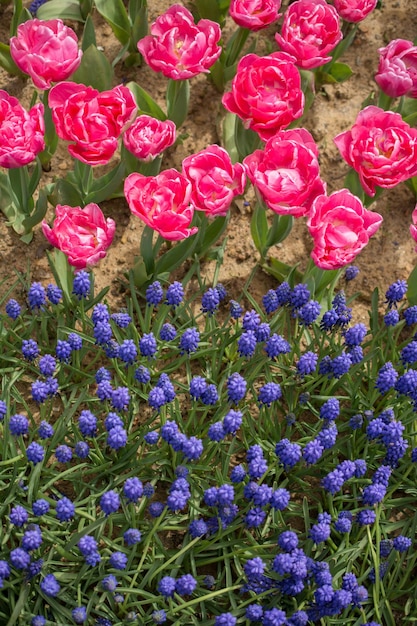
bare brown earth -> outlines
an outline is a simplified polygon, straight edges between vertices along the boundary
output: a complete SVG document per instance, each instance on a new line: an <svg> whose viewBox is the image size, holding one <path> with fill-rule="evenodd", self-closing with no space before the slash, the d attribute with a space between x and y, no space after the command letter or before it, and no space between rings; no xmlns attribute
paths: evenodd
<svg viewBox="0 0 417 626"><path fill-rule="evenodd" d="M354 44L342 60L350 65L354 73L347 83L325 86L317 95L305 124L318 143L323 178L327 181L328 193L341 188L347 168L333 142L334 136L352 125L365 99L376 86L373 80L378 61L378 49L394 38L415 39L416 0L400 0L392 2L384 0L382 9L376 11L362 23ZM383 291L395 279L408 277L416 262L415 244L408 233L415 201L404 184L394 190L386 193L372 207L384 216L384 225L357 259L361 272L351 289L362 293L362 306L357 313L365 319L371 291L377 286ZM174 167L180 169L184 157L200 150L209 144L221 142L220 130L223 112L220 96L205 75L191 80L191 99L189 115L181 130L182 141L164 157L163 168ZM97 287L111 286L109 301L119 305L123 300L118 279L131 268L138 250L142 226L138 219L132 216L123 198L102 203L105 214L114 218L117 224L115 240L106 258L95 271ZM250 220L253 204L248 191L249 206L238 200L231 210L224 261L219 278L236 297L259 258L250 236ZM33 240L28 246L7 226L5 218L0 214L0 275L3 280L15 270L25 272L30 268L31 279L46 283L51 277L45 253L48 245L39 227ZM270 252L282 261L304 267L308 259L312 244L303 219L296 224L288 240ZM120 62L117 66L115 84L133 80L144 86L163 107L167 79L154 73L146 66L126 69ZM0 87L21 100L27 106L33 94L32 81L8 75L0 70ZM109 26L95 15L97 39L111 61L121 49ZM45 184L64 174L73 166L65 147L61 145L53 159L51 172L43 174ZM258 271L250 289L256 298L277 283L269 276ZM0 40L7 43L12 8L0 6ZM260 35L257 49L261 54L267 45L276 50L274 34L280 25L275 25ZM150 22L173 3L166 0L148 0ZM213 266L207 262L203 268L209 283L212 277ZM71 24L81 36L82 25ZM0 296L10 284L8 280L1 288ZM50 208L47 219L52 221L54 210ZM193 3L183 3L191 9Z"/></svg>

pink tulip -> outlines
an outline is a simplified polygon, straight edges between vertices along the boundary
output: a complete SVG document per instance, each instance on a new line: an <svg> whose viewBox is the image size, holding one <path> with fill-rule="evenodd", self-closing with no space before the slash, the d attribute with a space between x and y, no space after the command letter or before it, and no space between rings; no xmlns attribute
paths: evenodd
<svg viewBox="0 0 417 626"><path fill-rule="evenodd" d="M267 140L302 115L304 106L304 97L301 87L300 75L294 63L294 57L282 52L277 52L261 57L255 54L248 54L241 59L238 65L236 74L232 82L232 91L224 94L222 101L225 108L242 119L245 127L249 128L258 133L263 141Z"/></svg>
<svg viewBox="0 0 417 626"><path fill-rule="evenodd" d="M307 221L307 225L315 243L311 255L316 265L323 269L338 269L352 262L360 251L366 246L370 238L379 228L383 219L379 214L365 209L359 199L346 189L333 192L330 196L320 195L313 201Z"/></svg>
<svg viewBox="0 0 417 626"><path fill-rule="evenodd" d="M376 186L389 189L417 174L417 130L409 126L402 118L400 114L384 110L375 106L368 106L360 112L355 123L351 129L336 136L334 140L343 157L351 167L357 171L363 188L368 195L375 196Z"/></svg>
<svg viewBox="0 0 417 626"><path fill-rule="evenodd" d="M146 225L155 230L164 238L168 240L178 240L186 238L196 233L198 229L190 226L193 218L194 210L190 203L191 193L191 184L181 173L174 169L163 170L159 175L148 177L138 173L132 173L126 178L124 186L124 193L131 212L142 220Z"/></svg>
<svg viewBox="0 0 417 626"><path fill-rule="evenodd" d="M37 19L31 19L19 25L17 31L17 35L10 39L10 53L15 63L22 71L30 76L35 86L40 89L45 90L50 88L52 83L67 79L80 65L82 53L78 46L77 36L73 30L67 26L59 19L44 21Z"/></svg>
<svg viewBox="0 0 417 626"><path fill-rule="evenodd" d="M195 208L213 217L226 215L234 197L244 192L246 177L243 165L239 163L233 165L227 151L215 144L208 146L203 150L184 159L182 165L184 174L192 185L191 201Z"/></svg>
<svg viewBox="0 0 417 626"><path fill-rule="evenodd" d="M363 20L375 9L378 0L333 0L333 3L338 13L346 22L357 23Z"/></svg>
<svg viewBox="0 0 417 626"><path fill-rule="evenodd" d="M326 192L326 186L319 176L318 149L310 133L303 128L299 129L281 131L269 140L263 150L257 150L243 160L248 176L267 206L277 214L298 217L307 215L313 200L318 196Z"/></svg>
<svg viewBox="0 0 417 626"><path fill-rule="evenodd" d="M52 228L43 220L42 225L42 231L50 244L62 251L67 257L70 264L79 270L96 265L100 260L106 256L106 251L111 244L115 233L116 224L112 218L105 218L98 204L90 203L83 208L57 205L55 210L56 216Z"/></svg>
<svg viewBox="0 0 417 626"><path fill-rule="evenodd" d="M127 87L117 86L108 91L99 92L91 87L71 82L61 82L54 86L49 93L49 105L52 110L52 116L58 136L64 140L72 142L68 147L69 154L85 163L92 165L99 165L108 163L118 146L118 139L122 132L130 125L136 114L137 107L131 91Z"/></svg>
<svg viewBox="0 0 417 626"><path fill-rule="evenodd" d="M161 121L147 115L140 115L126 131L123 136L123 141L127 149L139 159L148 162L152 161L169 147L175 143L176 137L176 126L171 120Z"/></svg>
<svg viewBox="0 0 417 626"><path fill-rule="evenodd" d="M342 39L339 16L335 8L331 6L324 0L298 0L289 6L284 16L281 32L276 34L275 38L281 49L294 57L296 65L304 69L311 69L326 64L332 57L328 55Z"/></svg>
<svg viewBox="0 0 417 626"><path fill-rule="evenodd" d="M282 16L278 13L281 6L281 0L231 0L229 11L230 15L237 25L252 31L258 31L266 27L277 20Z"/></svg>
<svg viewBox="0 0 417 626"><path fill-rule="evenodd" d="M413 98L417 98L417 46L414 46L412 41L397 39L392 41L385 47L379 49L380 59L377 73L375 76L375 80L381 89L388 95L393 98L405 96Z"/></svg>
<svg viewBox="0 0 417 626"><path fill-rule="evenodd" d="M138 42L138 50L143 56L147 64L156 72L161 72L167 77L175 80L188 79L202 73L207 73L210 67L214 64L221 54L221 47L217 45L221 37L221 29L217 23L207 19L201 19L196 25L190 11L181 5L176 4L171 7L152 24L150 34Z"/></svg>
<svg viewBox="0 0 417 626"><path fill-rule="evenodd" d="M27 111L22 106L17 98L9 95L6 91L0 90L0 166L10 169L20 167L32 162L45 147L44 136L45 128L43 115L44 111L43 104L39 103Z"/></svg>

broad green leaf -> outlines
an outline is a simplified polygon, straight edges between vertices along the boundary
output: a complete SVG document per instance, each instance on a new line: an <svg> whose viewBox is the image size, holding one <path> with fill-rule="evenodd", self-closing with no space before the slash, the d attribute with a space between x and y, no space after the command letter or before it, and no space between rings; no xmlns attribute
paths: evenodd
<svg viewBox="0 0 417 626"><path fill-rule="evenodd" d="M90 45L90 47L84 52L81 63L77 70L72 74L71 79L74 82L90 86L100 91L105 91L111 89L113 80L113 70L107 58L103 52L97 49L96 45Z"/></svg>
<svg viewBox="0 0 417 626"><path fill-rule="evenodd" d="M251 221L251 233L253 241L258 251L263 258L267 250L268 228L268 223L265 208L256 205Z"/></svg>
<svg viewBox="0 0 417 626"><path fill-rule="evenodd" d="M96 40L95 29L93 21L91 15L88 15L85 22L82 39L82 51L85 52L91 45L96 46Z"/></svg>
<svg viewBox="0 0 417 626"><path fill-rule="evenodd" d="M405 98L405 96L400 104L399 110L405 122L406 122L412 126L415 126L417 123L417 99L413 98Z"/></svg>
<svg viewBox="0 0 417 626"><path fill-rule="evenodd" d="M11 75L26 76L18 67L13 60L10 53L10 46L1 42L0 43L0 65L7 73Z"/></svg>
<svg viewBox="0 0 417 626"><path fill-rule="evenodd" d="M348 79L352 76L353 72L349 65L341 62L335 62L331 68L330 75L338 82L342 82Z"/></svg>
<svg viewBox="0 0 417 626"><path fill-rule="evenodd" d="M365 193L359 179L357 172L352 168L351 168L348 173L345 179L344 183L344 187L350 191L356 196L363 202L365 198Z"/></svg>
<svg viewBox="0 0 417 626"><path fill-rule="evenodd" d="M32 197L37 188L42 174L42 169L40 160L36 158L34 167L31 175L29 181L28 190L28 194Z"/></svg>
<svg viewBox="0 0 417 626"><path fill-rule="evenodd" d="M81 12L80 3L72 0L50 0L37 9L37 18L39 19L46 20L58 18L65 20L72 20L84 22L84 19Z"/></svg>
<svg viewBox="0 0 417 626"><path fill-rule="evenodd" d="M291 215L274 215L272 225L269 229L267 238L266 247L269 248L285 240L291 231L293 225L294 219Z"/></svg>
<svg viewBox="0 0 417 626"><path fill-rule="evenodd" d="M227 112L223 120L223 145L229 154L229 155L233 164L239 161L239 155L237 147L235 141L235 131L236 115L231 113Z"/></svg>
<svg viewBox="0 0 417 626"><path fill-rule="evenodd" d="M126 86L131 90L134 96L139 109L140 113L149 115L164 122L167 118L166 115L156 102L153 99L148 92L136 83L132 81L128 82Z"/></svg>
<svg viewBox="0 0 417 626"><path fill-rule="evenodd" d="M132 281L135 286L139 289L151 279L147 272L146 267L142 259L135 257L133 267L128 274Z"/></svg>
<svg viewBox="0 0 417 626"><path fill-rule="evenodd" d="M188 80L177 80L169 79L166 95L167 107L167 117L174 122L178 129L183 123L187 116L189 104L190 88Z"/></svg>
<svg viewBox="0 0 417 626"><path fill-rule="evenodd" d="M408 278L408 284L407 297L410 305L417 305L417 264L410 274Z"/></svg>
<svg viewBox="0 0 417 626"><path fill-rule="evenodd" d="M186 260L191 257L198 241L198 236L194 235L173 246L170 250L161 256L157 261L155 267L155 278L166 272L172 272Z"/></svg>
<svg viewBox="0 0 417 626"><path fill-rule="evenodd" d="M261 147L261 141L259 135L255 132L251 130L244 127L242 121L239 117L236 117L235 126L235 134L234 138L237 149L241 159L242 159L251 154L257 149Z"/></svg>
<svg viewBox="0 0 417 626"><path fill-rule="evenodd" d="M248 28L237 28L229 40L226 46L225 53L225 66L229 68L235 66L241 54L241 52L251 32Z"/></svg>
<svg viewBox="0 0 417 626"><path fill-rule="evenodd" d="M10 37L15 36L17 31L17 28L20 22L19 18L21 13L23 10L23 4L22 0L14 0L14 4L13 15L11 22L10 29Z"/></svg>
<svg viewBox="0 0 417 626"><path fill-rule="evenodd" d="M339 83L343 82L347 80L352 76L353 72L347 64L339 62L334 62L331 66L328 72L324 71L319 72L320 82L322 84L330 84Z"/></svg>
<svg viewBox="0 0 417 626"><path fill-rule="evenodd" d="M298 266L290 266L287 264L282 262L275 258L270 258L266 264L262 264L262 269L274 277L280 282L287 281L292 286L297 283L302 282L303 277L301 273L295 268Z"/></svg>
<svg viewBox="0 0 417 626"><path fill-rule="evenodd" d="M134 11L132 8L131 18L132 24L131 31L130 48L131 52L138 52L137 47L137 43L142 39L148 34L148 18L146 2L140 2L141 6L135 8ZM130 10L130 5L133 3L129 2L129 12Z"/></svg>
<svg viewBox="0 0 417 626"><path fill-rule="evenodd" d="M412 114L411 114L405 118L403 120L411 126L417 126L417 112L416 112Z"/></svg>
<svg viewBox="0 0 417 626"><path fill-rule="evenodd" d="M95 0L95 5L98 11L111 27L116 38L124 45L128 43L130 38L131 26L128 14L122 0Z"/></svg>
<svg viewBox="0 0 417 626"><path fill-rule="evenodd" d="M27 9L22 6L22 0L14 0L14 9L13 16L11 21L10 30L10 37L17 35L17 29L19 25L31 19L32 19L32 15Z"/></svg>
<svg viewBox="0 0 417 626"><path fill-rule="evenodd" d="M199 240L197 247L196 245L195 253L199 258L203 258L218 240L222 235L226 229L229 219L228 215L225 217L218 217L213 220L206 228L204 236L202 241Z"/></svg>
<svg viewBox="0 0 417 626"><path fill-rule="evenodd" d="M89 14L91 14L93 7L93 0L80 0L80 8L82 16L85 20L87 18Z"/></svg>
<svg viewBox="0 0 417 626"><path fill-rule="evenodd" d="M8 176L4 173L0 171L0 210L4 211L4 209L11 204L13 196L10 191L10 185Z"/></svg>
<svg viewBox="0 0 417 626"><path fill-rule="evenodd" d="M76 186L64 179L59 179L48 195L48 199L54 207L58 204L68 205L75 207L83 205L83 199L80 192Z"/></svg>
<svg viewBox="0 0 417 626"><path fill-rule="evenodd" d="M122 161L118 166L118 167L111 171L109 174L102 176L94 181L90 189L88 194L84 200L85 205L93 202L97 204L111 198L112 195L120 191L125 172L125 165Z"/></svg>
<svg viewBox="0 0 417 626"><path fill-rule="evenodd" d="M140 248L140 252L146 271L147 276L151 276L154 272L155 264L155 256L153 242L155 231L151 228L149 226L145 226L141 237Z"/></svg>
<svg viewBox="0 0 417 626"><path fill-rule="evenodd" d="M415 176L405 181L405 183L407 186L412 192L417 199L417 176Z"/></svg>
<svg viewBox="0 0 417 626"><path fill-rule="evenodd" d="M26 217L23 221L23 225L26 232L31 232L34 226L35 226L41 222L45 216L47 209L47 198L45 190L41 189L39 193L39 197L36 203L35 209L30 216Z"/></svg>

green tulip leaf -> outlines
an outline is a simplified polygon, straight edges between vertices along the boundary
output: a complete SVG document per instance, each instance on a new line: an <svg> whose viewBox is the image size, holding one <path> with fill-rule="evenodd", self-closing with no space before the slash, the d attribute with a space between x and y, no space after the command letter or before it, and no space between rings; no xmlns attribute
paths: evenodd
<svg viewBox="0 0 417 626"><path fill-rule="evenodd" d="M324 71L320 73L320 82L323 84L330 84L339 83L343 82L347 80L352 76L353 72L349 65L339 62L334 62L331 66L328 72L324 72Z"/></svg>
<svg viewBox="0 0 417 626"><path fill-rule="evenodd" d="M38 8L36 16L38 19L47 20L59 18L63 20L72 20L84 22L84 19L81 12L80 3L72 0L50 0Z"/></svg>
<svg viewBox="0 0 417 626"><path fill-rule="evenodd" d="M275 258L269 258L267 264L262 264L262 269L275 278L280 282L287 281L292 288L296 284L302 281L303 277L301 273L297 270L297 265L293 266L289 266L288 264L282 262Z"/></svg>
<svg viewBox="0 0 417 626"><path fill-rule="evenodd" d="M123 46L128 44L130 38L131 26L128 14L122 0L95 0L95 5L98 11L110 26L114 34Z"/></svg>
<svg viewBox="0 0 417 626"><path fill-rule="evenodd" d="M88 15L85 22L82 39L82 51L85 52L91 45L96 46L96 40L95 29L93 21L91 15Z"/></svg>
<svg viewBox="0 0 417 626"><path fill-rule="evenodd" d="M58 204L66 205L75 207L79 206L83 206L83 199L78 188L67 180L65 179L60 179L52 188L48 195L48 199L54 207Z"/></svg>
<svg viewBox="0 0 417 626"><path fill-rule="evenodd" d="M417 305L417 264L410 274L408 278L408 286L407 297L410 305Z"/></svg>
<svg viewBox="0 0 417 626"><path fill-rule="evenodd" d="M102 51L98 50L99 49L93 44L84 52L81 63L77 70L71 75L71 80L77 83L93 87L99 91L104 91L112 89L113 73L113 69L107 58Z"/></svg>
<svg viewBox="0 0 417 626"><path fill-rule="evenodd" d="M206 227L203 239L199 238L198 245L196 246L195 253L199 258L203 258L205 256L226 230L229 220L229 215L223 217L217 217L210 223Z"/></svg>
<svg viewBox="0 0 417 626"><path fill-rule="evenodd" d="M117 167L106 175L104 175L95 180L91 186L88 194L83 201L85 205L93 202L98 204L112 197L112 195L121 191L121 187L125 172L125 165L122 161Z"/></svg>
<svg viewBox="0 0 417 626"><path fill-rule="evenodd" d="M258 251L263 258L267 250L268 228L268 224L266 212L264 208L260 206L256 206L251 220L251 233L253 241Z"/></svg>
<svg viewBox="0 0 417 626"><path fill-rule="evenodd" d="M162 121L166 121L167 116L146 90L141 87L135 82L131 81L132 82L128 82L126 86L131 90L133 94L141 114L145 114L153 117Z"/></svg>
<svg viewBox="0 0 417 626"><path fill-rule="evenodd" d="M274 214L273 221L271 226L269 229L266 244L266 246L268 249L273 246L284 241L291 231L293 224L294 220L293 216L289 215L280 215Z"/></svg>
<svg viewBox="0 0 417 626"><path fill-rule="evenodd" d="M167 107L167 112L168 118L174 122L178 129L183 123L187 116L189 104L190 88L188 80L177 80L169 79L166 95Z"/></svg>
<svg viewBox="0 0 417 626"><path fill-rule="evenodd" d="M167 252L162 255L157 261L155 267L155 278L166 272L172 272L183 263L186 259L190 258L198 242L198 237L194 235L176 244Z"/></svg>
<svg viewBox="0 0 417 626"><path fill-rule="evenodd" d="M8 74L13 75L22 76L26 76L18 67L13 60L10 53L10 46L1 42L0 43L0 65Z"/></svg>

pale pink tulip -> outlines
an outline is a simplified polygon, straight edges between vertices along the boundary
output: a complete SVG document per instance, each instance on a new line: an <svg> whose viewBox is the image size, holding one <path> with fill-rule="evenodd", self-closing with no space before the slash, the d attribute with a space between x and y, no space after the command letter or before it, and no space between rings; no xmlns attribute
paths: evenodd
<svg viewBox="0 0 417 626"><path fill-rule="evenodd" d="M360 200L345 188L333 193L329 196L319 196L313 201L307 221L308 229L314 240L314 246L311 255L316 265L321 268L327 270L338 269L352 262L358 254L367 244L371 236L375 234L382 222L382 216L365 208Z"/></svg>
<svg viewBox="0 0 417 626"><path fill-rule="evenodd" d="M175 143L176 137L176 126L171 120L161 121L147 115L140 115L126 131L123 136L123 142L127 149L139 159L148 162L153 160L164 151Z"/></svg>
<svg viewBox="0 0 417 626"><path fill-rule="evenodd" d="M243 165L239 163L233 165L227 150L215 144L208 146L203 150L184 159L182 165L184 174L192 185L191 201L195 208L213 217L226 215L234 198L244 192L246 177Z"/></svg>
<svg viewBox="0 0 417 626"><path fill-rule="evenodd" d="M45 147L44 136L45 128L43 115L44 111L44 105L40 103L34 106L28 111L24 109L17 98L9 95L6 91L0 90L0 166L7 168L15 168L23 166L33 161L36 157Z"/></svg>
<svg viewBox="0 0 417 626"><path fill-rule="evenodd" d="M78 46L78 39L76 33L59 19L46 20L32 19L26 21L18 26L17 33L10 41L10 53L15 63L22 71L30 76L35 86L40 89L45 90L50 88L52 83L65 80L77 69L81 61L82 53Z"/></svg>
<svg viewBox="0 0 417 626"><path fill-rule="evenodd" d="M116 226L114 220L110 218L106 219L98 205L94 203L90 203L83 208L63 205L57 205L55 210L56 216L52 228L43 220L42 225L42 230L45 236L52 245L62 251L68 257L68 262L78 270L84 269L95 265L105 256L108 248L111 244L115 233Z"/></svg>
<svg viewBox="0 0 417 626"><path fill-rule="evenodd" d="M281 32L276 34L275 38L281 49L294 57L296 65L304 69L312 69L325 64L331 59L330 53L342 39L342 34L339 15L334 7L330 5L324 0L298 0L289 6L284 16Z"/></svg>
<svg viewBox="0 0 417 626"><path fill-rule="evenodd" d="M279 131L286 128L290 123L302 116L304 105L304 97L301 87L300 75L294 63L294 57L282 52L276 52L269 55L261 57L255 54L248 54L241 59L238 65L236 74L232 82L231 92L225 93L222 100L224 107L242 119L245 127L249 128L258 133L265 142Z"/></svg>
<svg viewBox="0 0 417 626"><path fill-rule="evenodd" d="M137 173L132 173L126 178L124 186L124 193L131 212L142 220L146 225L155 230L164 238L168 240L178 240L186 238L196 233L198 229L190 226L193 218L194 210L190 203L191 193L191 184L181 173L174 169L163 170L158 176L147 176Z"/></svg>
<svg viewBox="0 0 417 626"><path fill-rule="evenodd" d="M154 71L163 73L166 77L176 80L188 79L202 73L207 73L210 67L214 64L221 54L221 47L217 45L221 37L221 29L217 23L207 19L201 19L196 25L190 11L181 5L175 4L155 21L150 30L151 34L146 36L138 42L138 50L143 56L146 62Z"/></svg>
<svg viewBox="0 0 417 626"><path fill-rule="evenodd" d="M351 167L358 172L361 184L368 195L375 196L376 186L384 188L392 188L401 182L417 175L417 130L404 122L400 114L389 111L371 105L360 111L356 121L352 128L336 136L334 140L343 157Z"/></svg>
<svg viewBox="0 0 417 626"><path fill-rule="evenodd" d="M365 19L376 7L378 0L333 0L334 5L339 14L346 22L357 23Z"/></svg>
<svg viewBox="0 0 417 626"><path fill-rule="evenodd" d="M62 139L72 143L67 147L71 155L83 162L92 165L99 165L108 163L118 146L118 138L134 119L137 109L136 103L130 90L126 87L119 85L108 91L99 92L91 87L71 82L61 82L54 86L49 93L49 105L52 110L52 116L58 136Z"/></svg>
<svg viewBox="0 0 417 626"><path fill-rule="evenodd" d="M397 39L392 41L385 47L379 49L380 59L377 73L375 76L375 80L381 89L388 95L393 98L404 96L413 98L417 98L417 46L414 46L412 41Z"/></svg>
<svg viewBox="0 0 417 626"><path fill-rule="evenodd" d="M320 177L318 158L318 149L310 133L303 128L299 129L281 131L269 140L263 150L257 150L245 158L243 162L249 178L267 206L277 214L298 217L304 216L308 214L312 202L317 196L326 193L326 185Z"/></svg>
<svg viewBox="0 0 417 626"><path fill-rule="evenodd" d="M231 0L229 11L230 15L237 25L255 32L260 30L268 26L280 18L279 10L281 6L281 0Z"/></svg>

